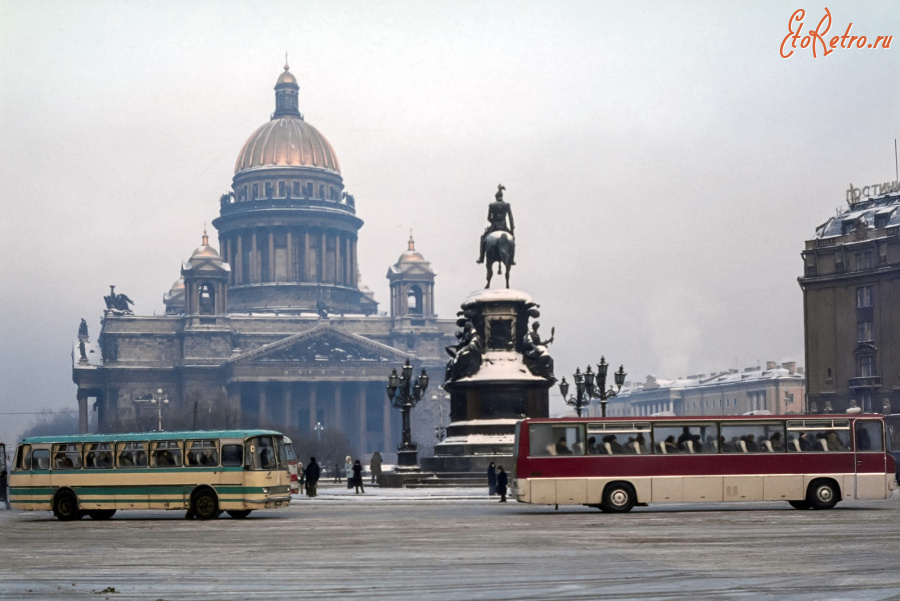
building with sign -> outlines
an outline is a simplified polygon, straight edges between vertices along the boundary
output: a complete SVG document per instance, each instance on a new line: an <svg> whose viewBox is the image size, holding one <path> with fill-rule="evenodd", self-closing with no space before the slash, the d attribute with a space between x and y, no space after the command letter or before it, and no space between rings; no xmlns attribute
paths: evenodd
<svg viewBox="0 0 900 601"><path fill-rule="evenodd" d="M89 410L96 410L101 431L152 424L142 413L154 396L170 401L153 409L162 414L163 424L177 415L198 427L272 425L307 430L325 429L343 432L359 452L391 451L399 440L399 413L390 406L384 390L388 374L408 358L439 376L444 370L445 347L456 343L455 320L439 320L434 312L434 272L409 235L408 247L388 271L391 292L390 313L379 315L373 294L361 283L358 270L358 240L362 224L354 197L345 190L338 159L329 142L299 111L299 85L287 65L275 84L275 113L251 135L238 154L230 192L220 198L220 212L215 221L221 253L211 246L205 231L201 244L181 267L180 277L164 296L165 315L135 316L122 296L110 293L99 336L93 341L83 325L73 356L73 378L76 384L81 429L86 432ZM413 432L425 456L435 441L433 431L443 394L413 411Z"/></svg>
<svg viewBox="0 0 900 601"><path fill-rule="evenodd" d="M804 274L798 281L803 291L806 360L810 411L841 411L856 406L867 412L900 412L900 181L848 190L848 207L816 229L815 237L807 241L803 252Z"/></svg>

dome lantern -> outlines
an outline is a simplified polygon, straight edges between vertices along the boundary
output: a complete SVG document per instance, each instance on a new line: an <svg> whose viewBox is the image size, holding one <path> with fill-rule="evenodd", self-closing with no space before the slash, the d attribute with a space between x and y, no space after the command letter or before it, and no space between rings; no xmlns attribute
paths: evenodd
<svg viewBox="0 0 900 601"><path fill-rule="evenodd" d="M299 111L299 104L298 95L299 87L295 77L291 74L286 60L284 67L284 71L279 77L274 88L276 95L276 109L272 116L272 119L286 116L290 116L303 119L302 115Z"/></svg>

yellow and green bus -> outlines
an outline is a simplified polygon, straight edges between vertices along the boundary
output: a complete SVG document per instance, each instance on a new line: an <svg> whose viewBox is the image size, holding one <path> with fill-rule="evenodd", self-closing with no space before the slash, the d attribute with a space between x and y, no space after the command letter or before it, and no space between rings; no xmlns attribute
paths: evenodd
<svg viewBox="0 0 900 601"><path fill-rule="evenodd" d="M14 508L26 510L51 510L59 520L79 520L85 515L97 520L110 519L118 509L167 509L184 510L197 519L213 519L224 511L234 518L244 518L254 510L287 507L291 499L288 460L292 453L279 432L266 430L224 430L28 437L17 445L10 478L9 501Z"/></svg>

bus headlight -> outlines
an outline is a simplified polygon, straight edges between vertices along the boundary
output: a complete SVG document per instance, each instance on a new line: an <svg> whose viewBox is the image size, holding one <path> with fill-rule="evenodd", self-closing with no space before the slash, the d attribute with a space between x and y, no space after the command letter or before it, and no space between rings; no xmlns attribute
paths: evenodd
<svg viewBox="0 0 900 601"><path fill-rule="evenodd" d="M269 492L269 491L268 487L262 487L264 488L262 490L263 494L268 494Z"/></svg>

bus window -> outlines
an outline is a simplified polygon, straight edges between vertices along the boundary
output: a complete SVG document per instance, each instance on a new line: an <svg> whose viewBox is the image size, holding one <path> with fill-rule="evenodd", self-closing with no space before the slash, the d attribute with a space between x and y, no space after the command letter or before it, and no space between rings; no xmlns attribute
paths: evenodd
<svg viewBox="0 0 900 601"><path fill-rule="evenodd" d="M117 445L118 468L143 467L147 467L147 443L143 442L119 442Z"/></svg>
<svg viewBox="0 0 900 601"><path fill-rule="evenodd" d="M248 469L257 470L271 470L276 468L277 464L277 456L275 447L272 438L268 436L260 436L249 439L246 444L245 464Z"/></svg>
<svg viewBox="0 0 900 601"><path fill-rule="evenodd" d="M33 451L32 458L32 469L43 471L49 470L50 462L50 453L49 449L38 449Z"/></svg>
<svg viewBox="0 0 900 601"><path fill-rule="evenodd" d="M895 452L900 452L900 415L891 415L889 416L885 416L885 424L887 428L887 436L888 450Z"/></svg>
<svg viewBox="0 0 900 601"><path fill-rule="evenodd" d="M160 441L152 443L151 458L150 466L155 468L166 467L182 467L182 452L179 442L175 441Z"/></svg>
<svg viewBox="0 0 900 601"><path fill-rule="evenodd" d="M788 438L788 450L794 452L841 452L850 450L850 426L848 420L792 420L787 422Z"/></svg>
<svg viewBox="0 0 900 601"><path fill-rule="evenodd" d="M15 459L14 468L18 470L31 470L31 445L20 445L17 450Z"/></svg>
<svg viewBox="0 0 900 601"><path fill-rule="evenodd" d="M653 452L659 454L694 454L708 452L715 452L714 445L707 446L706 442L714 443L716 439L716 429L714 423L695 424L673 424L665 423L655 425L653 430L655 446ZM708 447L714 450L707 451Z"/></svg>
<svg viewBox="0 0 900 601"><path fill-rule="evenodd" d="M211 440L196 440L188 442L187 458L186 463L189 466L201 466L206 467L217 466L219 461L217 443L217 441Z"/></svg>
<svg viewBox="0 0 900 601"><path fill-rule="evenodd" d="M113 467L113 458L110 443L105 442L103 443L94 443L88 444L85 450L85 467L88 469L108 469Z"/></svg>
<svg viewBox="0 0 900 601"><path fill-rule="evenodd" d="M857 420L855 424L856 450L862 452L883 452L881 422L873 420ZM37 451L34 452L36 457Z"/></svg>
<svg viewBox="0 0 900 601"><path fill-rule="evenodd" d="M80 469L82 466L80 444L66 443L53 445L53 461L52 468L55 470L61 470Z"/></svg>
<svg viewBox="0 0 900 601"><path fill-rule="evenodd" d="M222 465L225 467L240 467L243 463L243 449L242 445L236 444L224 444L222 447Z"/></svg>
<svg viewBox="0 0 900 601"><path fill-rule="evenodd" d="M784 451L784 425L779 422L765 423L738 421L722 422L719 443L722 453L736 453L779 452Z"/></svg>
<svg viewBox="0 0 900 601"><path fill-rule="evenodd" d="M587 427L587 437L586 450L589 455L649 454L650 427L649 423L610 422L611 423L590 423Z"/></svg>
<svg viewBox="0 0 900 601"><path fill-rule="evenodd" d="M529 429L530 455L535 456L585 455L584 445L583 426L574 424L568 425L540 424L532 424Z"/></svg>

